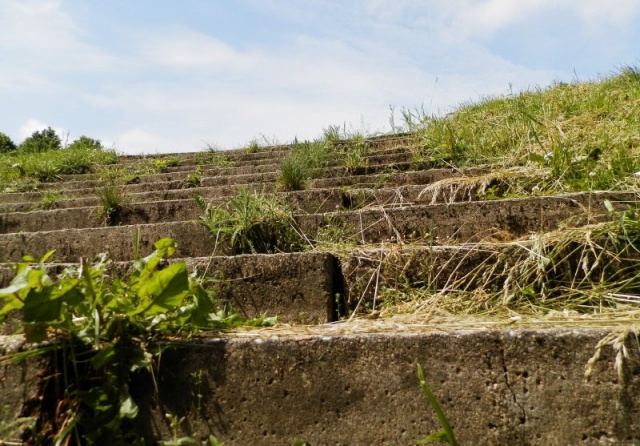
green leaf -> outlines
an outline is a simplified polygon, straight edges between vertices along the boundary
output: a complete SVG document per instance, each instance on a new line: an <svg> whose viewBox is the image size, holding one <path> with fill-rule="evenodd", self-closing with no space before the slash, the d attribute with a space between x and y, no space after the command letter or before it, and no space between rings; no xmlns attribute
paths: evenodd
<svg viewBox="0 0 640 446"><path fill-rule="evenodd" d="M44 263L54 254L56 250L50 250L41 258L40 263Z"/></svg>
<svg viewBox="0 0 640 446"><path fill-rule="evenodd" d="M29 269L27 275L28 284L30 288L38 288L44 286L48 286L52 285L52 281L49 277L44 270Z"/></svg>
<svg viewBox="0 0 640 446"><path fill-rule="evenodd" d="M33 324L25 322L24 325L24 329L26 341L30 343L37 343L45 341L47 338L47 329L46 325L42 324Z"/></svg>
<svg viewBox="0 0 640 446"><path fill-rule="evenodd" d="M29 288L29 284L26 270L25 272L16 276L11 282L9 286L4 288L0 289L0 297L13 295L18 292L26 288Z"/></svg>
<svg viewBox="0 0 640 446"><path fill-rule="evenodd" d="M437 443L449 443L447 435L444 430L440 430L440 431L435 432L421 440L418 441L417 444L424 445L436 442Z"/></svg>
<svg viewBox="0 0 640 446"><path fill-rule="evenodd" d="M131 396L127 393L123 392L123 396L122 394L121 397L125 397L120 403L119 414L121 418L136 419L138 412L138 407L133 400Z"/></svg>
<svg viewBox="0 0 640 446"><path fill-rule="evenodd" d="M177 248L177 243L173 239L169 238L164 238L159 240L154 243L154 247L156 248L157 255L163 258L172 256L175 252Z"/></svg>
<svg viewBox="0 0 640 446"><path fill-rule="evenodd" d="M61 299L52 298L50 290L40 291L40 292L33 290L27 295L24 302L23 317L25 322L44 323L52 322L59 319L62 303Z"/></svg>
<svg viewBox="0 0 640 446"><path fill-rule="evenodd" d="M436 413L437 416L442 427L442 432L445 434L446 440L451 446L457 446L457 442L447 418L430 388L426 383L423 370L419 363L417 366L417 373L423 393ZM437 431L434 435L440 435ZM431 437L430 435L427 439Z"/></svg>
<svg viewBox="0 0 640 446"><path fill-rule="evenodd" d="M173 264L161 271L157 272L142 284L137 293L141 300L142 305L135 310L129 315L135 315L143 312L145 316L151 316L169 311L178 308L189 291L189 284L188 275L185 262L178 262Z"/></svg>
<svg viewBox="0 0 640 446"><path fill-rule="evenodd" d="M106 365L113 363L116 356L116 352L115 348L113 344L106 344L91 360L91 364L95 370L101 369Z"/></svg>
<svg viewBox="0 0 640 446"><path fill-rule="evenodd" d="M23 301L14 296L14 298L12 299L8 299L6 304L0 309L0 322L3 320L5 315L14 310L19 310L24 307L23 306Z"/></svg>

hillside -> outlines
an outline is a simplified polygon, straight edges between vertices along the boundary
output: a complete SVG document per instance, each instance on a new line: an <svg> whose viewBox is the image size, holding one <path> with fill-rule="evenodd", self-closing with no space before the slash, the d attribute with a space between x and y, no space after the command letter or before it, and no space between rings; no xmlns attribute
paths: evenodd
<svg viewBox="0 0 640 446"><path fill-rule="evenodd" d="M598 81L564 84L462 105L449 115L436 117L405 109L393 135L358 135L331 126L315 141L295 141L287 145L152 156L120 156L91 142L46 152L26 153L16 149L0 155L0 282L5 321L2 405L6 408L0 431L7 441L47 442L57 438L118 442L166 440L216 444L412 444L441 428L436 412L421 392L415 370L420 365L460 444L593 444L639 442L637 390L639 370L637 328L640 285L640 218L637 203L640 180L640 71L630 67ZM28 343L27 341L71 339L61 351ZM100 379L119 390L90 397ZM16 364L6 360L17 357L28 361Z"/></svg>

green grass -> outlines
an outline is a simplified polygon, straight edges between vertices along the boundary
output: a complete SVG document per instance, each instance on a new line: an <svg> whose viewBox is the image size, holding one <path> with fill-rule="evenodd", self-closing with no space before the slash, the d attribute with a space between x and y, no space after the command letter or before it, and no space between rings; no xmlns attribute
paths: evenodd
<svg viewBox="0 0 640 446"><path fill-rule="evenodd" d="M113 185L103 187L97 191L97 195L100 205L96 216L104 218L107 225L111 226L119 224L122 217L123 207L127 200L121 187Z"/></svg>
<svg viewBox="0 0 640 446"><path fill-rule="evenodd" d="M40 203L40 207L46 210L51 209L56 207L59 202L65 200L65 196L62 192L56 191L47 190L43 195Z"/></svg>
<svg viewBox="0 0 640 446"><path fill-rule="evenodd" d="M191 188L200 187L203 176L202 173L198 170L187 175L187 177L183 180L182 184L182 188Z"/></svg>
<svg viewBox="0 0 640 446"><path fill-rule="evenodd" d="M208 205L202 197L197 196L196 201L204 213L197 222L207 227L216 241L216 250L220 244L227 244L231 254L292 252L302 250L305 246L303 238L297 229L290 209L275 197L253 192L245 187L239 187L237 194L228 199L223 205L215 206Z"/></svg>
<svg viewBox="0 0 640 446"><path fill-rule="evenodd" d="M80 174L90 172L98 166L116 163L117 155L113 151L81 145L75 145L68 148L40 153L22 153L16 152L0 154L0 192L17 192L34 189L41 182L59 181L64 174Z"/></svg>
<svg viewBox="0 0 640 446"><path fill-rule="evenodd" d="M300 190L305 188L308 180L321 177L325 175L328 168L332 165L336 163L336 152L332 143L326 139L321 139L313 141L306 141L302 142L294 141L291 145L291 150L289 154L281 163L279 170L278 182L283 190Z"/></svg>
<svg viewBox="0 0 640 446"><path fill-rule="evenodd" d="M487 98L475 103L463 104L447 116L431 116L412 114L409 122L411 129L415 129L417 159L443 166L463 167L487 163L497 163L507 166L521 166L542 167L552 176L546 188L553 190L619 189L638 186L633 174L640 169L640 69L627 67L615 75L597 80L570 84L558 83L546 89L539 88L498 98Z"/></svg>

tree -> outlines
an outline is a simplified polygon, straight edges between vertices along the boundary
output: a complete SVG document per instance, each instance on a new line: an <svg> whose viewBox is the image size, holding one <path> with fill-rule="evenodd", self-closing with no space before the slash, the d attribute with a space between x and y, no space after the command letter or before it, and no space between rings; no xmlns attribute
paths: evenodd
<svg viewBox="0 0 640 446"><path fill-rule="evenodd" d="M100 141L86 136L81 136L72 142L66 149L79 149L81 148L86 149L101 150L103 149L102 145Z"/></svg>
<svg viewBox="0 0 640 446"><path fill-rule="evenodd" d="M0 133L0 153L7 153L14 152L17 148L14 142L12 141L10 137L5 134L1 132Z"/></svg>
<svg viewBox="0 0 640 446"><path fill-rule="evenodd" d="M36 131L29 137L25 139L19 147L18 150L23 153L41 153L53 150L57 150L61 148L61 139L51 127L49 127L41 131Z"/></svg>

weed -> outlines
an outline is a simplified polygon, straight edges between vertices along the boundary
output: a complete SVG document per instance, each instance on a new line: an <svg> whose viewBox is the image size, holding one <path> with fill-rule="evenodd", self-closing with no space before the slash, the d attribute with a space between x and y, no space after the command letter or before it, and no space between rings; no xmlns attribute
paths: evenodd
<svg viewBox="0 0 640 446"><path fill-rule="evenodd" d="M257 153L260 149L260 145L258 139L254 139L249 142L248 146L244 149L245 153L250 154Z"/></svg>
<svg viewBox="0 0 640 446"><path fill-rule="evenodd" d="M417 374L420 384L420 388L435 412L442 427L442 429L419 441L418 444L429 444L435 442L445 442L453 446L457 446L457 442L447 418L430 388L426 383L422 367L418 363L417 368Z"/></svg>
<svg viewBox="0 0 640 446"><path fill-rule="evenodd" d="M241 187L236 195L232 197L223 205L215 207L211 207L199 196L195 198L204 213L197 222L206 226L216 239L216 247L220 243L228 243L230 251L235 254L248 253L266 253L300 251L303 246L303 238L297 230L291 211L274 197L267 196L253 192L245 187Z"/></svg>
<svg viewBox="0 0 640 446"><path fill-rule="evenodd" d="M9 405L4 405L0 410L0 440L0 444L10 446L14 445L19 446L24 444L20 438L23 432L35 429L36 419L33 417L16 417L12 419Z"/></svg>
<svg viewBox="0 0 640 446"><path fill-rule="evenodd" d="M334 145L342 139L343 139L343 133L339 125L331 125L323 130L323 139L330 144Z"/></svg>
<svg viewBox="0 0 640 446"><path fill-rule="evenodd" d="M123 206L127 200L121 188L117 186L106 186L100 189L97 195L99 199L100 206L97 212L97 217L104 217L107 225L111 226L116 225L120 222L122 216Z"/></svg>
<svg viewBox="0 0 640 446"><path fill-rule="evenodd" d="M197 171L191 173L187 175L187 177L183 180L182 184L182 188L192 188L199 187L201 184L202 178L202 174L201 172L197 170Z"/></svg>
<svg viewBox="0 0 640 446"><path fill-rule="evenodd" d="M209 144L207 143L205 150L209 157L205 157L200 153L196 154L196 156L200 155L199 160L201 161L195 164L205 164L209 163L221 168L228 167L232 167L234 163L233 162L226 153L223 152L220 148L215 145ZM254 142L257 144L257 141Z"/></svg>
<svg viewBox="0 0 640 446"><path fill-rule="evenodd" d="M555 182L553 190L619 189L635 184L633 173L640 169L640 140L636 130L640 122L637 106L640 96L640 79L633 74L637 69L625 68L618 75L598 81L569 84L556 84L545 90L539 88L498 98L486 98L476 103L462 104L456 111L445 116L429 116L423 114L416 132L416 161L425 161L435 166L453 165L458 167L498 161L506 166L524 166L534 163L549 170ZM416 114L411 114L412 128L416 127Z"/></svg>
<svg viewBox="0 0 640 446"><path fill-rule="evenodd" d="M202 404L204 396L202 388L203 386L203 370L199 370L191 373L191 379L192 377L195 390L193 391L193 395L196 399L196 421L199 421L201 419L202 411Z"/></svg>
<svg viewBox="0 0 640 446"><path fill-rule="evenodd" d="M326 214L323 223L318 230L315 236L314 244L315 248L322 251L341 252L349 251L358 245L358 230L348 225L344 220L339 218L339 214Z"/></svg>
<svg viewBox="0 0 640 446"><path fill-rule="evenodd" d="M40 202L41 208L46 210L51 209L57 206L57 204L65 199L64 195L62 193L54 191L49 191L49 190L44 193Z"/></svg>
<svg viewBox="0 0 640 446"><path fill-rule="evenodd" d="M170 167L174 167L179 165L179 159L174 157L170 158L153 160L150 165L153 172L158 173L166 173Z"/></svg>
<svg viewBox="0 0 640 446"><path fill-rule="evenodd" d="M291 151L281 164L279 170L278 182L284 190L299 190L304 189L308 180L321 177L326 173L327 168L336 162L336 152L333 145L324 140L298 142L297 139L291 146Z"/></svg>
<svg viewBox="0 0 640 446"><path fill-rule="evenodd" d="M58 181L63 174L74 174L90 172L96 165L113 164L118 156L111 151L82 146L75 146L71 144L69 148L51 151L28 153L18 151L0 155L0 189L19 191L32 189L37 186L37 182L48 181Z"/></svg>
<svg viewBox="0 0 640 446"><path fill-rule="evenodd" d="M359 136L350 141L346 147L344 155L344 165L347 171L351 173L357 173L368 165L368 148L363 136Z"/></svg>
<svg viewBox="0 0 640 446"><path fill-rule="evenodd" d="M29 256L15 266L16 274L9 287L0 290L0 301L4 304L0 310L1 321L11 311L19 311L27 342L36 344L27 351L5 356L3 360L19 361L35 355L49 354L50 379L44 390L46 398L57 410L41 412L30 443L53 444L54 438L61 444L140 444L145 440L139 431L138 406L131 392L136 383L151 380L166 335L189 335L205 328L220 328L242 325L242 321L226 307L220 309L216 298L217 288L204 288L201 281L188 273L186 263L180 260L158 271L161 262L176 252L177 246L172 239L161 239L154 244L156 249L150 256L133 261L133 272L122 278L110 278L107 271L110 263L104 254L93 263L82 261L79 267L69 267L57 279L47 274L45 262L55 253L51 250L38 263Z"/></svg>
<svg viewBox="0 0 640 446"><path fill-rule="evenodd" d="M190 437L180 437L179 435L180 425L185 422L185 417L179 417L175 415L169 414L165 414L165 417L169 422L173 437L172 440L165 441L161 441L158 443L162 446L180 446L197 445L198 443L194 438Z"/></svg>
<svg viewBox="0 0 640 446"><path fill-rule="evenodd" d="M122 178L123 184L127 185L140 183L139 182L141 177L137 174L133 173L132 174L126 175Z"/></svg>
<svg viewBox="0 0 640 446"><path fill-rule="evenodd" d="M305 159L292 153L283 160L280 166L278 181L284 191L293 191L305 189L305 184L309 177L309 169Z"/></svg>
<svg viewBox="0 0 640 446"><path fill-rule="evenodd" d="M211 435L209 437L209 442L210 446L224 446L223 443L221 443L217 440L215 436Z"/></svg>

